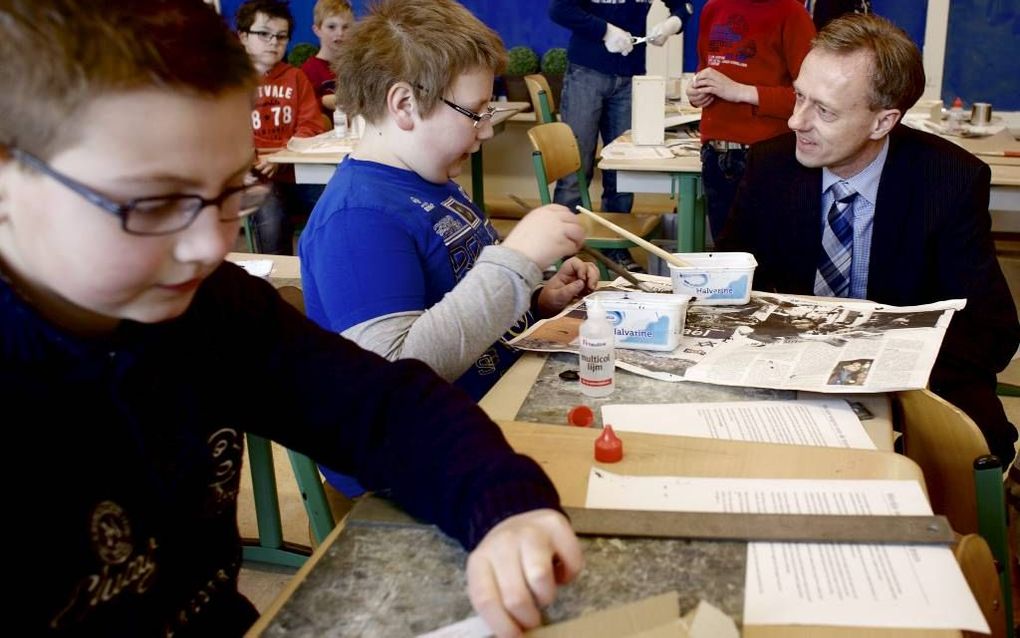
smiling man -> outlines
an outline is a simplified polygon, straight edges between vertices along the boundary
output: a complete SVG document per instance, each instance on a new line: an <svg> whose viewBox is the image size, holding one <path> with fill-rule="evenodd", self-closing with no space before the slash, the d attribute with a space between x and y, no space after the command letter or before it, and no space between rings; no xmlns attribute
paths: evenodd
<svg viewBox="0 0 1020 638"><path fill-rule="evenodd" d="M1014 454L1015 428L1010 424L995 393L996 373L1008 364L1020 341L1016 310L994 253L988 212L990 168L949 141L900 125L901 116L920 98L925 82L920 51L902 30L877 16L849 15L832 21L817 35L794 83L796 105L788 124L793 132L752 146L746 173L718 247L753 252L759 264L754 281L759 290L867 299L892 305L912 305L965 297L968 306L952 319L930 379L930 388L969 414L981 429L991 449L1007 467Z"/></svg>

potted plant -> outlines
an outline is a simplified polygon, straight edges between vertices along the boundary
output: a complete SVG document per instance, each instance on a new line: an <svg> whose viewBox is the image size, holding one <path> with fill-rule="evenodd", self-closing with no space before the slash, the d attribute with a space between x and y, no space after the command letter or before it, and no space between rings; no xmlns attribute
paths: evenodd
<svg viewBox="0 0 1020 638"><path fill-rule="evenodd" d="M508 65L504 76L507 96L508 101L530 102L530 97L523 77L538 71L539 67L539 60L537 54L528 46L515 46L508 51Z"/></svg>
<svg viewBox="0 0 1020 638"><path fill-rule="evenodd" d="M559 107L564 75L567 69L568 63L567 52L565 48L559 47L555 47L546 51L541 60L541 70L550 86L551 96L556 109Z"/></svg>
<svg viewBox="0 0 1020 638"><path fill-rule="evenodd" d="M313 44L305 42L301 42L294 45L287 57L287 62L293 66L300 68L307 59L317 54L319 47Z"/></svg>

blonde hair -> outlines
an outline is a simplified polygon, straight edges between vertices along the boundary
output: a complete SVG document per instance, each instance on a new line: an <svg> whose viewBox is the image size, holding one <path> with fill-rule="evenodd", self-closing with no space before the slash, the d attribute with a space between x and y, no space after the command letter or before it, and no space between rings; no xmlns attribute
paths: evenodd
<svg viewBox="0 0 1020 638"><path fill-rule="evenodd" d="M844 55L862 51L867 51L872 60L871 87L869 106L872 110L885 109L897 109L904 113L915 104L924 91L925 77L921 53L906 33L886 19L875 15L847 14L828 23L817 35L811 48Z"/></svg>
<svg viewBox="0 0 1020 638"><path fill-rule="evenodd" d="M499 74L505 69L507 58L504 46L498 35L454 0L433 0L411 3L404 0L381 0L372 7L368 15L357 23L343 47L335 67L338 71L337 86L338 106L349 114L362 114L369 122L377 122L385 115L387 93L395 83L403 81L413 86L421 115L428 115L455 80L463 73L480 68Z"/></svg>
<svg viewBox="0 0 1020 638"><path fill-rule="evenodd" d="M100 96L148 88L158 88L212 97L233 89L253 89L256 78L247 53L217 13L201 0L5 0L0 19L0 82L0 146L21 148L45 160L75 142L86 125L76 117Z"/></svg>
<svg viewBox="0 0 1020 638"><path fill-rule="evenodd" d="M317 0L313 9L313 18L315 26L320 26L330 17L341 15L348 18L353 18L353 10L350 4L347 0Z"/></svg>

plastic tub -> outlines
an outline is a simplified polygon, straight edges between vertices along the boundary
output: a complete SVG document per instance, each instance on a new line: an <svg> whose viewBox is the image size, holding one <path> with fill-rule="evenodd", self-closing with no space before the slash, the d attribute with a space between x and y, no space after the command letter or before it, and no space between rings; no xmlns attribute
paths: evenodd
<svg viewBox="0 0 1020 638"><path fill-rule="evenodd" d="M683 333L686 310L689 298L679 295L670 295L649 293L611 291L595 292L588 297L597 296L614 330L616 348L669 351L676 348Z"/></svg>
<svg viewBox="0 0 1020 638"><path fill-rule="evenodd" d="M692 305L736 305L748 303L753 281L753 275L757 262L752 254L744 252L710 252L708 253L674 253L677 257L692 265L688 267L679 267L669 264L674 294L693 297Z"/></svg>

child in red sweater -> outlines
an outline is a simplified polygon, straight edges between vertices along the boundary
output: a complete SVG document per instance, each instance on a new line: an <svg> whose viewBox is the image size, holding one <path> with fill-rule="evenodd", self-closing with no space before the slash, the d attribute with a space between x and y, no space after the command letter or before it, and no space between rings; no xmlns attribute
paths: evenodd
<svg viewBox="0 0 1020 638"><path fill-rule="evenodd" d="M311 137L327 130L327 120L323 117L311 82L301 70L282 61L294 22L287 4L279 0L248 0L237 10L236 23L240 38L260 78L251 117L255 148L257 153L254 169L261 177L273 181L272 195L253 218L252 226L256 251L269 254L293 254L293 231L292 218L308 215L322 191L321 185L295 185L292 167L268 162L265 156L286 147L291 137Z"/></svg>
<svg viewBox="0 0 1020 638"><path fill-rule="evenodd" d="M354 16L350 4L345 0L316 0L313 11L313 31L320 41L320 47L316 55L307 59L301 68L311 81L324 113L331 118L336 105L336 74L332 68L339 56L339 49L354 21Z"/></svg>

